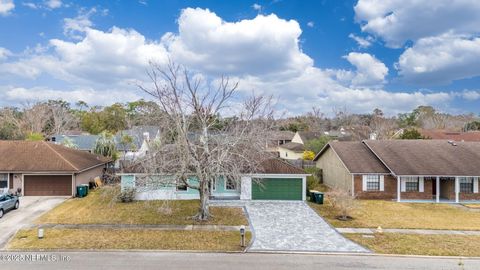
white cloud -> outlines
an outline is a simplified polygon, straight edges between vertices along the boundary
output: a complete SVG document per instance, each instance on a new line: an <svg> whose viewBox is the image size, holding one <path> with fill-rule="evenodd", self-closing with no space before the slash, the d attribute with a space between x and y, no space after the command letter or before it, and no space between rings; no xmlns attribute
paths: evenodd
<svg viewBox="0 0 480 270"><path fill-rule="evenodd" d="M92 28L93 24L90 18L96 12L96 8L93 8L87 11L83 10L79 11L79 14L74 18L64 18L64 26L63 24L64 35L65 35L74 39L82 39L84 34L88 28Z"/></svg>
<svg viewBox="0 0 480 270"><path fill-rule="evenodd" d="M468 38L459 36L445 35L440 36L424 38L415 43L412 47L407 49L400 57L396 67L399 71L399 74L404 77L407 81L425 84L434 84L449 83L455 80L480 76L480 45L480 38Z"/></svg>
<svg viewBox="0 0 480 270"><path fill-rule="evenodd" d="M250 20L243 20L236 22L226 22L209 10L188 8L183 10L178 20L179 24L179 35L169 33L163 37L163 41L167 46L174 59L191 67L208 73L237 75L248 74L265 74L280 73L297 74L313 64L313 60L299 49L299 37L302 32L298 23L292 19L288 21L280 18L273 14L267 16L259 15Z"/></svg>
<svg viewBox="0 0 480 270"><path fill-rule="evenodd" d="M252 6L253 9L257 11L261 11L262 7L260 4L256 3L255 2Z"/></svg>
<svg viewBox="0 0 480 270"><path fill-rule="evenodd" d="M307 24L308 27L313 28L315 25L316 24L312 21L309 21Z"/></svg>
<svg viewBox="0 0 480 270"><path fill-rule="evenodd" d="M382 86L385 82L385 78L388 74L388 68L383 63L373 56L367 53L362 53L352 52L345 56L344 56L352 65L356 67L356 71L355 74L351 80L351 85L354 87L372 87L377 88Z"/></svg>
<svg viewBox="0 0 480 270"><path fill-rule="evenodd" d="M350 33L348 37L354 40L355 40L360 48L367 48L371 46L372 44L373 38L370 36L368 36L365 38L358 36L352 33Z"/></svg>
<svg viewBox="0 0 480 270"><path fill-rule="evenodd" d="M11 10L12 12L15 7L15 5L13 1L13 0L0 0L0 16L7 16L11 14Z"/></svg>
<svg viewBox="0 0 480 270"><path fill-rule="evenodd" d="M399 48L408 40L416 41L421 38L440 35L452 31L456 34L473 34L479 32L480 18L480 1L476 0L441 0L429 1L407 0L359 0L354 8L356 20L362 24L362 30L369 33L379 36L386 41L387 46Z"/></svg>
<svg viewBox="0 0 480 270"><path fill-rule="evenodd" d="M480 91L470 90L465 90L461 93L461 97L465 99L470 101L474 101L480 99Z"/></svg>
<svg viewBox="0 0 480 270"><path fill-rule="evenodd" d="M27 101L32 102L43 100L56 99L60 98L71 103L74 103L80 100L84 101L91 105L100 105L111 104L117 102L125 102L125 100L137 100L143 97L133 92L119 91L113 90L103 91L99 91L89 88L80 88L67 91L61 90L57 90L41 87L26 88L20 87L8 87L0 87L0 93L5 93L0 96L1 98L15 104L20 104Z"/></svg>
<svg viewBox="0 0 480 270"><path fill-rule="evenodd" d="M0 88L0 100L16 102L27 99L65 98L72 102L81 99L93 104L106 104L116 101L136 100L142 93L131 83L135 80L143 80L150 59L163 65L170 58L196 71L213 77L224 74L240 81L240 94L261 93L278 96L281 107L292 114L306 112L313 105L321 106L327 114L332 107L347 106L351 112L369 112L375 107L381 108L388 114L407 111L419 105L448 106L450 100L456 97L450 93L394 92L373 88L383 84L389 69L371 54L351 53L345 57L357 68L353 71L339 70L326 70L315 67L312 59L301 50L300 43L301 28L295 20L288 21L273 15L259 15L252 19L247 19L236 22L226 22L209 10L197 9L186 9L180 14L178 34L169 33L164 35L161 40L149 40L135 30L114 27L108 31L100 31L88 25L81 29L83 33L81 39L73 41L58 39L50 40L48 46L42 46L24 53L21 57L9 58L0 65L0 79L11 81L11 74L20 77L17 84L3 91ZM29 88L21 84L26 81L42 86L35 80L41 78L43 83L48 76L54 78L56 83L64 83L67 90L49 86Z"/></svg>
<svg viewBox="0 0 480 270"><path fill-rule="evenodd" d="M0 47L0 48L0 62L5 60L11 55L13 54L7 49L2 47Z"/></svg>
<svg viewBox="0 0 480 270"><path fill-rule="evenodd" d="M28 7L32 9L38 9L39 7L38 5L32 2L22 2L22 5Z"/></svg>
<svg viewBox="0 0 480 270"><path fill-rule="evenodd" d="M60 8L63 4L61 0L49 0L45 1L45 4L48 8L53 9Z"/></svg>

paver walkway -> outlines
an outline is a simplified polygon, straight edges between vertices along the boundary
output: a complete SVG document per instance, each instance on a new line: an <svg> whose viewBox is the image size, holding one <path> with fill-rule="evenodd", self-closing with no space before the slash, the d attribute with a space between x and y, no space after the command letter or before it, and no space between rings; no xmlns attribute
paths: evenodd
<svg viewBox="0 0 480 270"><path fill-rule="evenodd" d="M333 252L369 252L368 250L357 244L345 238L327 223L314 211L305 202L281 201L252 201L250 202L215 202L216 205L237 206L243 204L245 207L250 220L250 226L254 234L253 242L248 251L300 251Z"/></svg>
<svg viewBox="0 0 480 270"><path fill-rule="evenodd" d="M417 229L381 229L385 233L389 233L410 234L433 235L480 235L480 231L476 231L454 230L439 230ZM377 233L377 229L369 228L336 228L340 233L344 233L367 234L372 234Z"/></svg>

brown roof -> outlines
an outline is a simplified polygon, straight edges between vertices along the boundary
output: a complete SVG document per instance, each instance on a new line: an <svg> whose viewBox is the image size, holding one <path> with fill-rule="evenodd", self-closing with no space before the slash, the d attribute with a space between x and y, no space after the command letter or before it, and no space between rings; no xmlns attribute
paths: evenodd
<svg viewBox="0 0 480 270"><path fill-rule="evenodd" d="M274 140L292 140L293 136L294 138L295 133L291 131L274 131L269 134L269 139Z"/></svg>
<svg viewBox="0 0 480 270"><path fill-rule="evenodd" d="M453 144L443 140L386 140L382 141L363 141L385 164L395 175L457 176L480 176L480 142L457 142Z"/></svg>
<svg viewBox="0 0 480 270"><path fill-rule="evenodd" d="M307 131L299 131L298 133L304 143L305 143L310 140L319 138L320 137L325 134L321 132Z"/></svg>
<svg viewBox="0 0 480 270"><path fill-rule="evenodd" d="M262 162L260 166L260 172L257 173L270 174L307 174L304 170L278 158L274 158L272 159L268 159Z"/></svg>
<svg viewBox="0 0 480 270"><path fill-rule="evenodd" d="M79 172L89 168L101 165L110 161L106 158L102 157L82 151L69 148L59 145L42 141L0 141L0 171L23 172Z"/></svg>
<svg viewBox="0 0 480 270"><path fill-rule="evenodd" d="M327 144L317 155L314 160L318 160L323 153L330 147L331 147L341 160L347 168L350 173L389 173L389 171L382 163L362 142L356 141L332 141Z"/></svg>
<svg viewBox="0 0 480 270"><path fill-rule="evenodd" d="M480 142L480 131L476 131L460 132L456 131L436 130L432 130L424 129L418 131L425 137L437 140L439 139L442 140L465 141L475 141Z"/></svg>
<svg viewBox="0 0 480 270"><path fill-rule="evenodd" d="M292 151L299 152L303 152L305 150L305 146L302 144L301 143L289 142L290 143L283 144L278 146L278 147L287 149Z"/></svg>

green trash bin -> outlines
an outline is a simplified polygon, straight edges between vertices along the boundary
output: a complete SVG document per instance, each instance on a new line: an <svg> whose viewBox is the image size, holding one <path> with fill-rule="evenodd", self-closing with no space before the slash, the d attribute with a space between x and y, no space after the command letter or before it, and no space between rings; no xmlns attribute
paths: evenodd
<svg viewBox="0 0 480 270"><path fill-rule="evenodd" d="M320 192L317 192L313 195L315 195L315 202L318 204L323 204L324 202L324 193Z"/></svg>
<svg viewBox="0 0 480 270"><path fill-rule="evenodd" d="M310 201L316 203L317 201L316 195L315 194L319 192L315 190L313 190L309 192L310 194Z"/></svg>
<svg viewBox="0 0 480 270"><path fill-rule="evenodd" d="M77 197L80 197L81 198L86 196L86 187L82 185L78 185L77 188Z"/></svg>
<svg viewBox="0 0 480 270"><path fill-rule="evenodd" d="M87 196L89 192L89 185L87 184L83 184L80 186L84 186L86 191L86 194L85 195Z"/></svg>

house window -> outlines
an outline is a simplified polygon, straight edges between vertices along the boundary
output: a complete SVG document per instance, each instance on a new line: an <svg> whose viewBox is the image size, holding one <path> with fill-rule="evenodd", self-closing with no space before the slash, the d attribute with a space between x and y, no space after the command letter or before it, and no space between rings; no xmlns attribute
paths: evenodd
<svg viewBox="0 0 480 270"><path fill-rule="evenodd" d="M366 185L367 191L379 191L380 189L380 175L366 175Z"/></svg>
<svg viewBox="0 0 480 270"><path fill-rule="evenodd" d="M216 179L212 179L209 184L210 184L210 190L212 191L216 191Z"/></svg>
<svg viewBox="0 0 480 270"><path fill-rule="evenodd" d="M0 189L8 188L8 174L0 174Z"/></svg>
<svg viewBox="0 0 480 270"><path fill-rule="evenodd" d="M473 193L473 178L471 177L462 177L458 180L460 180L460 192L463 193Z"/></svg>
<svg viewBox="0 0 480 270"><path fill-rule="evenodd" d="M176 189L178 191L187 191L188 188L186 187L188 186L182 183L178 183L180 184L177 184Z"/></svg>
<svg viewBox="0 0 480 270"><path fill-rule="evenodd" d="M406 177L405 180L405 190L406 192L413 191L419 191L419 178L417 177Z"/></svg>
<svg viewBox="0 0 480 270"><path fill-rule="evenodd" d="M225 190L236 190L236 184L234 180L230 178L227 178L225 184Z"/></svg>

